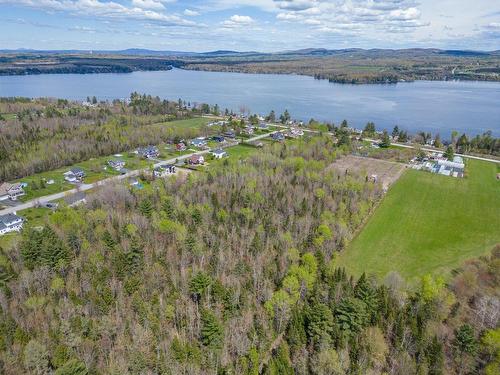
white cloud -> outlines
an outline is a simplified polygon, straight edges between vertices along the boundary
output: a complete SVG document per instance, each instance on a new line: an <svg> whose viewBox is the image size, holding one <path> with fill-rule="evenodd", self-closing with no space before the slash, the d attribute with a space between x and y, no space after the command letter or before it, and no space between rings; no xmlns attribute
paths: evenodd
<svg viewBox="0 0 500 375"><path fill-rule="evenodd" d="M185 9L183 13L186 16L198 16L201 14L197 11L189 9Z"/></svg>
<svg viewBox="0 0 500 375"><path fill-rule="evenodd" d="M164 10L166 8L165 7L162 1L154 0L132 0L132 5L139 8L144 9L160 10Z"/></svg>
<svg viewBox="0 0 500 375"><path fill-rule="evenodd" d="M186 20L176 15L172 15L159 11L137 7L129 7L113 1L87 0L0 0L0 4L5 4L22 5L48 11L63 11L78 15L114 19L125 19L144 20L168 25L191 26L196 25L191 21ZM144 2L153 2L157 3L160 1L142 0Z"/></svg>
<svg viewBox="0 0 500 375"><path fill-rule="evenodd" d="M251 25L256 22L255 21L254 19L249 16L236 15L232 15L229 19L222 22L221 25L225 28L233 28L247 26Z"/></svg>

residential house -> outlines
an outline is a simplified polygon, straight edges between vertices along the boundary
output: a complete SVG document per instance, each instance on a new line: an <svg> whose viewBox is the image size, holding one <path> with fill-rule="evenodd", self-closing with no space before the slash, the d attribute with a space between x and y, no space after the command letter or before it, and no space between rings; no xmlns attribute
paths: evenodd
<svg viewBox="0 0 500 375"><path fill-rule="evenodd" d="M149 159L153 159L158 157L159 156L159 152L157 147L155 146L150 146L152 145L142 148L138 149L138 154L145 158Z"/></svg>
<svg viewBox="0 0 500 375"><path fill-rule="evenodd" d="M189 159L188 157L187 163L193 165L200 165L204 164L204 159L203 155L192 155Z"/></svg>
<svg viewBox="0 0 500 375"><path fill-rule="evenodd" d="M68 182L72 183L81 182L85 176L85 172L80 168L76 167L68 171L69 172L64 173L64 179Z"/></svg>
<svg viewBox="0 0 500 375"><path fill-rule="evenodd" d="M0 201L6 200L8 199L13 200L17 200L17 198L24 195L25 194L22 183L17 183L11 184L6 182L1 184L0 185Z"/></svg>
<svg viewBox="0 0 500 375"><path fill-rule="evenodd" d="M170 174L174 174L176 171L176 169L175 165L168 164L168 165L156 167L153 172L153 173L155 177L164 177Z"/></svg>
<svg viewBox="0 0 500 375"><path fill-rule="evenodd" d="M282 132L275 132L277 133L272 133L270 136L272 140L281 142L282 141L286 138Z"/></svg>
<svg viewBox="0 0 500 375"><path fill-rule="evenodd" d="M190 141L190 144L195 147L202 148L206 146L207 144L206 140L205 139L200 137L201 138L196 138Z"/></svg>
<svg viewBox="0 0 500 375"><path fill-rule="evenodd" d="M224 134L223 133L224 137L233 139L236 138L236 134L234 130L230 129L228 129Z"/></svg>
<svg viewBox="0 0 500 375"><path fill-rule="evenodd" d="M118 171L122 170L125 166L126 162L121 159L118 159L114 160L110 160L107 162L109 166L117 171Z"/></svg>
<svg viewBox="0 0 500 375"><path fill-rule="evenodd" d="M262 130L267 130L269 129L269 125L268 124L264 122L260 122L258 126L259 129Z"/></svg>
<svg viewBox="0 0 500 375"><path fill-rule="evenodd" d="M291 134L296 137L299 137L304 135L304 131L302 129L298 128L291 128L290 131Z"/></svg>
<svg viewBox="0 0 500 375"><path fill-rule="evenodd" d="M178 142L175 146L176 151L185 151L187 147L186 147L185 143L181 142L179 144Z"/></svg>
<svg viewBox="0 0 500 375"><path fill-rule="evenodd" d="M227 152L223 149L217 149L211 152L215 159L221 159L228 156Z"/></svg>
<svg viewBox="0 0 500 375"><path fill-rule="evenodd" d="M85 204L86 202L86 196L84 192L78 192L76 193L68 196L64 198L65 203L70 207L79 206L77 205Z"/></svg>
<svg viewBox="0 0 500 375"><path fill-rule="evenodd" d="M212 139L213 140L216 142L220 143L224 143L225 142L225 138L222 136L213 136Z"/></svg>
<svg viewBox="0 0 500 375"><path fill-rule="evenodd" d="M247 135L250 135L254 134L254 129L252 127L248 126L244 128L242 132Z"/></svg>
<svg viewBox="0 0 500 375"><path fill-rule="evenodd" d="M1 215L0 218L0 235L3 235L7 233L14 232L20 232L23 226L24 220L23 218L18 216L14 213L9 213L11 214Z"/></svg>

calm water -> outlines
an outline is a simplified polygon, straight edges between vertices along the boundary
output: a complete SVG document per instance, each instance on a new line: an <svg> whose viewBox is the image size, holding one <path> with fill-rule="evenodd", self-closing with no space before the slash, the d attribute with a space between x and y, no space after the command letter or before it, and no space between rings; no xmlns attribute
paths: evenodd
<svg viewBox="0 0 500 375"><path fill-rule="evenodd" d="M308 121L312 117L319 120L337 123L346 118L351 126L362 127L368 121L374 121L377 127L391 129L396 124L410 132L422 130L440 133L442 137L448 138L452 129L472 134L492 130L495 135L500 135L500 83L478 82L431 82L425 81L392 85L344 85L315 80L309 77L289 75L264 75L187 71L177 69L166 72L137 72L129 74L47 75L0 77L0 96L52 97L80 99L95 95L100 99L127 98L132 91L150 94L173 100L180 98L193 102L217 103L222 108L228 108L238 111L243 104L253 112L267 114L272 108L279 114L287 108L294 118Z"/></svg>

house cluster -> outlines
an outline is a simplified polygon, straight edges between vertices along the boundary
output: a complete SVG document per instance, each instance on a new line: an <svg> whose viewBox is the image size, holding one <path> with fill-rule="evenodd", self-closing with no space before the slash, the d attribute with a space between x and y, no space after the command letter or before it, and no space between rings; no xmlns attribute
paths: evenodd
<svg viewBox="0 0 500 375"><path fill-rule="evenodd" d="M218 126L223 126L228 124L228 121L227 121L219 120L221 121L217 121L209 122L207 125L207 127Z"/></svg>
<svg viewBox="0 0 500 375"><path fill-rule="evenodd" d="M154 159L158 157L159 155L159 151L157 147L155 146L150 145L145 147L137 149L137 154L144 158L149 159Z"/></svg>
<svg viewBox="0 0 500 375"><path fill-rule="evenodd" d="M176 169L175 165L169 164L168 165L156 167L153 171L153 175L156 177L163 177L176 173Z"/></svg>
<svg viewBox="0 0 500 375"><path fill-rule="evenodd" d="M453 160L449 160L443 156L443 153L437 152L433 152L424 157L417 157L411 160L410 164L413 169L429 171L430 172L453 177L462 178L464 174L465 165L462 157L456 155Z"/></svg>
<svg viewBox="0 0 500 375"><path fill-rule="evenodd" d="M85 173L82 169L78 167L74 167L68 171L63 174L66 181L70 183L78 183L82 182L84 177L85 177Z"/></svg>
<svg viewBox="0 0 500 375"><path fill-rule="evenodd" d="M24 220L23 218L18 216L14 213L9 213L11 214L1 215L0 218L0 235L3 235L12 232L20 232L23 226Z"/></svg>
<svg viewBox="0 0 500 375"><path fill-rule="evenodd" d="M17 183L11 184L7 182L3 182L5 183L0 184L0 201L10 200L15 201L16 201L18 197L25 195L25 194L22 183Z"/></svg>

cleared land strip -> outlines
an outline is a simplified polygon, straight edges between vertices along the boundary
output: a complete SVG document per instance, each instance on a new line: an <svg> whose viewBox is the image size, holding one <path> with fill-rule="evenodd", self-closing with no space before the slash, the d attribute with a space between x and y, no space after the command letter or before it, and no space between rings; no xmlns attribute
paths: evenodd
<svg viewBox="0 0 500 375"><path fill-rule="evenodd" d="M369 178L373 177L378 181L382 183L384 190L387 190L401 175L406 168L405 164L384 160L382 160L365 157L350 155L348 155L335 161L331 166L333 168L342 173L345 171L348 173L352 173L352 172L365 175Z"/></svg>
<svg viewBox="0 0 500 375"><path fill-rule="evenodd" d="M82 184L73 189L58 193L37 198L16 206L14 207L10 207L0 210L0 215L3 215L35 207L40 204L58 200L77 193L87 191L97 187L105 185L114 182L137 176L144 172L148 171L150 169L137 169L139 170L134 170L122 175L115 176L98 181L92 184ZM194 155L201 155L206 154L212 151L211 149L195 152L159 162L154 164L154 168L175 163L179 161L187 159ZM275 132L270 132L245 140L245 143L253 142L264 138ZM239 140L235 142L227 145L221 146L221 148L229 148L237 145L241 143Z"/></svg>

